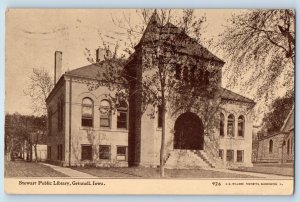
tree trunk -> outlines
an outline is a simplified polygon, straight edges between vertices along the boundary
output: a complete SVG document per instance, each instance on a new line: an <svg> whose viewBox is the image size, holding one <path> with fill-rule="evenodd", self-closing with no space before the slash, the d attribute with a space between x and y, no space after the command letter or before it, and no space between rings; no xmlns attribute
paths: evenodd
<svg viewBox="0 0 300 202"><path fill-rule="evenodd" d="M35 144L34 147L35 158L35 162L39 161L38 160L37 148L37 144Z"/></svg>
<svg viewBox="0 0 300 202"><path fill-rule="evenodd" d="M165 150L165 116L166 108L165 110L166 105L165 107L164 93L161 94L163 94L162 103L162 132L161 143L160 160L160 173L161 177L164 177L165 175L164 168L165 160L164 156Z"/></svg>

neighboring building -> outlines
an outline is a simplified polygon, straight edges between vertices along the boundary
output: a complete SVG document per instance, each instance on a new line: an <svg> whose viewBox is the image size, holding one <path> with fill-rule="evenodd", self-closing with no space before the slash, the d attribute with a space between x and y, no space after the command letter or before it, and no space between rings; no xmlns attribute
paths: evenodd
<svg viewBox="0 0 300 202"><path fill-rule="evenodd" d="M56 85L46 100L48 112L48 161L65 166L85 165L90 164L98 166L158 166L159 162L161 139L161 112L148 105L141 117L141 95L130 96L129 101L120 102L116 111L111 111L112 102L109 95L109 89L104 86L90 90L91 85L96 84L102 78L97 77L99 69L106 69L107 61L89 65L66 72L58 80L61 70L62 52L55 52L55 81ZM205 106L213 107L218 106L216 112L212 114L212 119L215 123L210 129L207 124L208 120L204 112L209 108L205 107L200 110L193 106L188 110L172 111L171 103L167 103L168 112L166 116L166 157L165 161L166 167L175 168L213 167L252 166L251 160L252 150L252 110L255 103L251 100L221 87L222 77L222 67L225 63L185 34L183 36L179 29L170 23L163 28L174 30L173 34L176 38L178 34L188 42L181 50L178 55L186 58L192 62L196 60L216 71L215 78L210 78L208 70L204 74L207 80L214 79L218 82L217 95L214 99L198 100ZM146 64L144 59L146 52L152 49L148 45L147 37L159 24L154 13L145 32L133 55L127 61L124 69L134 75L139 75L143 79L142 70ZM130 95L139 87L137 82L129 81L129 88ZM153 110L159 111L154 118L146 115ZM97 57L100 58L101 51L97 50Z"/></svg>
<svg viewBox="0 0 300 202"><path fill-rule="evenodd" d="M264 134L262 133L258 135L258 151L257 162L268 163L293 163L294 161L294 105L292 109L286 119L282 127L279 132L270 134Z"/></svg>

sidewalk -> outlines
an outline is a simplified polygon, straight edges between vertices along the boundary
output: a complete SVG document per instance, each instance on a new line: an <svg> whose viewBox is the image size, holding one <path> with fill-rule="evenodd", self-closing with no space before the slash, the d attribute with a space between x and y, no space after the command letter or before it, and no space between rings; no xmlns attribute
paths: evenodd
<svg viewBox="0 0 300 202"><path fill-rule="evenodd" d="M56 171L57 171L66 175L70 177L83 178L94 178L97 177L86 173L85 173L75 170L74 170L70 168L58 166L52 165L53 164L39 163L41 164L49 167Z"/></svg>

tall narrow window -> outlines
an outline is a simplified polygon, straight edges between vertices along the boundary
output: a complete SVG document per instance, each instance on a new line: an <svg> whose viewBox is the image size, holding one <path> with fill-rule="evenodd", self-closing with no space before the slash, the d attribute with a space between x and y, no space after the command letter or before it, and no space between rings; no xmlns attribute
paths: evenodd
<svg viewBox="0 0 300 202"><path fill-rule="evenodd" d="M60 126L60 130L63 130L64 114L64 102L62 98L60 101L60 124L59 122Z"/></svg>
<svg viewBox="0 0 300 202"><path fill-rule="evenodd" d="M162 128L163 116L162 106L158 106L158 128Z"/></svg>
<svg viewBox="0 0 300 202"><path fill-rule="evenodd" d="M242 150L237 150L237 162L243 162L244 160L244 151Z"/></svg>
<svg viewBox="0 0 300 202"><path fill-rule="evenodd" d="M110 101L104 100L102 100L100 104L100 127L110 127L110 114L111 106L109 102Z"/></svg>
<svg viewBox="0 0 300 202"><path fill-rule="evenodd" d="M226 161L231 162L234 160L234 150L227 150L226 153Z"/></svg>
<svg viewBox="0 0 300 202"><path fill-rule="evenodd" d="M119 108L118 106L117 113L117 128L127 129L127 113L128 109L127 104L125 101L120 101Z"/></svg>
<svg viewBox="0 0 300 202"><path fill-rule="evenodd" d="M224 126L225 118L223 113L220 113L220 127L219 125L220 129L220 136L223 137L224 137Z"/></svg>
<svg viewBox="0 0 300 202"><path fill-rule="evenodd" d="M93 127L93 101L89 98L84 98L82 102L82 115L81 122L82 126L87 127Z"/></svg>
<svg viewBox="0 0 300 202"><path fill-rule="evenodd" d="M242 115L238 117L238 136L240 137L244 137L245 125L245 120L244 115L243 117Z"/></svg>
<svg viewBox="0 0 300 202"><path fill-rule="evenodd" d="M57 122L58 120L57 125L57 131L60 131L60 121L61 123L60 116L61 118L60 113L61 115L60 109L61 111L60 104L60 100L57 104Z"/></svg>
<svg viewBox="0 0 300 202"><path fill-rule="evenodd" d="M269 153L273 153L273 140L270 140L269 143Z"/></svg>
<svg viewBox="0 0 300 202"><path fill-rule="evenodd" d="M234 133L235 129L234 127L235 123L235 119L234 115L230 114L228 117L227 132L227 136L232 137L234 137Z"/></svg>
<svg viewBox="0 0 300 202"><path fill-rule="evenodd" d="M52 134L52 110L50 109L48 109L48 118L47 116L48 120L48 136L51 136Z"/></svg>
<svg viewBox="0 0 300 202"><path fill-rule="evenodd" d="M224 150L223 149L219 149L219 156L222 160L224 157Z"/></svg>

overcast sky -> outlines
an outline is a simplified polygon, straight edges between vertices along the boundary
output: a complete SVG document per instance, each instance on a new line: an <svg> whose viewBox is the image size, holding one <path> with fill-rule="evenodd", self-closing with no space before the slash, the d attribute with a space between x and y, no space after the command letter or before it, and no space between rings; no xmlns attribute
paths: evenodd
<svg viewBox="0 0 300 202"><path fill-rule="evenodd" d="M24 94L23 91L28 84L28 78L32 72L32 68L43 68L48 71L53 75L54 67L54 52L58 50L63 52L63 72L77 68L89 64L84 54L85 47L93 51L97 49L102 42L99 36L99 31L104 38L113 37L112 41L122 40L126 40L125 35L119 34L115 34L125 32L111 22L113 17L122 19L123 15L130 16L134 23L138 23L138 18L135 10L109 10L105 9L91 10L49 10L51 9L43 10L19 10L8 10L6 14L6 47L5 90L5 112L10 113L17 112L23 114L31 114L30 101ZM241 12L238 10L217 10L210 9L208 10L197 10L196 14L200 16L205 14L207 18L205 38L216 38L218 34L222 32L227 19L235 12Z"/></svg>

